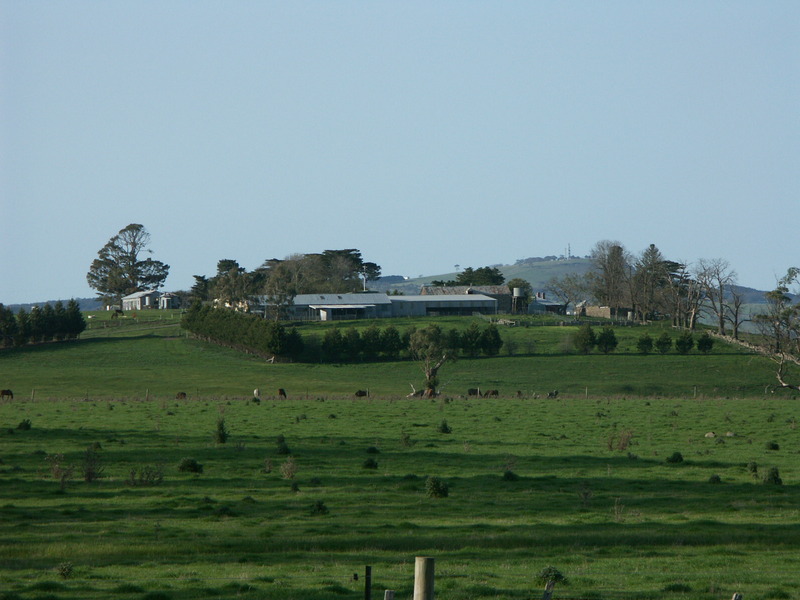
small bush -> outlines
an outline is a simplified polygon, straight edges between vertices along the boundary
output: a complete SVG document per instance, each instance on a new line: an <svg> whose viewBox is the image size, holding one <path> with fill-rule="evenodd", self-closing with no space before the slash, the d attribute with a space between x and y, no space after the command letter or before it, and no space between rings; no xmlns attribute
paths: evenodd
<svg viewBox="0 0 800 600"><path fill-rule="evenodd" d="M506 470L503 474L502 478L503 478L504 481L518 481L520 478L520 476L510 470Z"/></svg>
<svg viewBox="0 0 800 600"><path fill-rule="evenodd" d="M85 450L82 468L84 481L90 483L102 477L104 469L101 463L101 459L94 446L91 446ZM99 444L96 441L95 444Z"/></svg>
<svg viewBox="0 0 800 600"><path fill-rule="evenodd" d="M285 439L285 438L282 434L277 436L276 441L276 450L277 454L282 455L290 455L291 451Z"/></svg>
<svg viewBox="0 0 800 600"><path fill-rule="evenodd" d="M438 428L439 433L448 434L452 432L451 428L448 424L446 420L442 420Z"/></svg>
<svg viewBox="0 0 800 600"><path fill-rule="evenodd" d="M372 458L367 458L369 459L365 460L362 466L366 469L376 469L378 468L378 464L376 460Z"/></svg>
<svg viewBox="0 0 800 600"><path fill-rule="evenodd" d="M426 495L431 498L441 498L448 497L449 493L449 488L448 483L436 476L430 476L426 481Z"/></svg>
<svg viewBox="0 0 800 600"><path fill-rule="evenodd" d="M183 458L179 464L178 469L180 472L203 473L203 465L199 463L196 459L192 458Z"/></svg>
<svg viewBox="0 0 800 600"><path fill-rule="evenodd" d="M220 444L224 444L227 442L229 435L228 431L227 431L224 418L219 418L217 421L217 425L216 430L214 434L214 439L215 443Z"/></svg>
<svg viewBox="0 0 800 600"><path fill-rule="evenodd" d="M674 464L681 463L685 460L680 452L674 452L672 455L666 458L666 462L669 463Z"/></svg>
<svg viewBox="0 0 800 600"><path fill-rule="evenodd" d="M62 579L68 579L72 576L74 568L72 562L63 562L56 567L56 571Z"/></svg>
<svg viewBox="0 0 800 600"><path fill-rule="evenodd" d="M715 474L710 476L708 482L712 484L718 484L722 483L721 478L718 474Z"/></svg>
<svg viewBox="0 0 800 600"><path fill-rule="evenodd" d="M133 487L155 486L163 483L163 467L159 465L150 465L130 470L129 476L126 480L126 484Z"/></svg>
<svg viewBox="0 0 800 600"><path fill-rule="evenodd" d="M367 448L366 452L369 454L378 454L381 452L380 451L377 447L373 446L371 446Z"/></svg>
<svg viewBox="0 0 800 600"><path fill-rule="evenodd" d="M288 456L285 462L280 467L281 474L284 479L294 479L298 470L298 468L293 456Z"/></svg>
<svg viewBox="0 0 800 600"><path fill-rule="evenodd" d="M310 511L311 515L325 515L329 513L329 509L328 509L323 501L317 499L312 505Z"/></svg>
<svg viewBox="0 0 800 600"><path fill-rule="evenodd" d="M779 474L779 469L776 467L771 467L766 475L763 480L764 484L782 485L782 480Z"/></svg>
<svg viewBox="0 0 800 600"><path fill-rule="evenodd" d="M17 426L17 430L30 430L32 426L31 423L30 419L24 419L24 420L20 422Z"/></svg>
<svg viewBox="0 0 800 600"><path fill-rule="evenodd" d="M776 451L780 449L779 444L773 441L770 441L765 444L765 448L768 450Z"/></svg>
<svg viewBox="0 0 800 600"><path fill-rule="evenodd" d="M751 461L747 465L747 469L750 474L754 477L758 477L758 466L756 462Z"/></svg>

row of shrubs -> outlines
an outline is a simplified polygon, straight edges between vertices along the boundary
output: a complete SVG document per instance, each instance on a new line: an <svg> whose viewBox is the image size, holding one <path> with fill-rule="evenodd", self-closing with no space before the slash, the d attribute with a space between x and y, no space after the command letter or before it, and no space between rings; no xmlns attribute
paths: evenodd
<svg viewBox="0 0 800 600"><path fill-rule="evenodd" d="M661 354L666 354L674 347L679 354L687 354L695 347L702 353L707 354L713 348L714 340L707 332L703 332L696 341L691 331L685 331L679 334L674 340L670 334L666 331L654 339L646 333L639 337L636 345L637 351L643 354L648 354L655 351ZM576 350L581 353L588 354L595 348L606 354L615 351L619 343L613 330L610 326L603 327L599 334L595 333L590 325L582 325L573 338L573 343Z"/></svg>
<svg viewBox="0 0 800 600"><path fill-rule="evenodd" d="M410 357L409 347L411 338L416 329L412 326L402 333L392 325L382 328L373 324L360 332L352 326L343 330L336 327L329 328L322 336L310 335L303 338L294 327L288 331L280 323L266 320L258 316L204 306L197 303L184 315L182 326L199 338L264 356L277 356L304 362L346 363L363 361L394 360ZM463 356L476 357L480 355L495 356L504 344L495 324L482 325L473 321L464 331L453 329L443 332L445 346Z"/></svg>
<svg viewBox="0 0 800 600"><path fill-rule="evenodd" d="M31 343L37 343L75 339L86 329L86 324L78 304L75 300L70 300L65 307L61 300L52 305L48 303L41 307L33 306L29 313L22 308L16 313L0 303L0 346L4 347L21 346Z"/></svg>

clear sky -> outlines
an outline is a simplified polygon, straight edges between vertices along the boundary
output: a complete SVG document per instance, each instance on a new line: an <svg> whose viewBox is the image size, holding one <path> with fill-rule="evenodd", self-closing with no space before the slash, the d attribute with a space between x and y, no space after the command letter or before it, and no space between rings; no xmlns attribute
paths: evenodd
<svg viewBox="0 0 800 600"><path fill-rule="evenodd" d="M15 303L94 296L85 275L101 247L126 224L141 223L150 231L152 256L172 266L165 290L189 289L195 275L214 275L218 259L233 258L250 271L271 257L356 247L388 275L431 275L553 254L586 255L599 239L619 240L634 254L655 243L669 259L725 258L739 274L740 284L769 290L790 265L800 266L800 1L782 1L400 1L56 1L0 0L0 303Z"/></svg>

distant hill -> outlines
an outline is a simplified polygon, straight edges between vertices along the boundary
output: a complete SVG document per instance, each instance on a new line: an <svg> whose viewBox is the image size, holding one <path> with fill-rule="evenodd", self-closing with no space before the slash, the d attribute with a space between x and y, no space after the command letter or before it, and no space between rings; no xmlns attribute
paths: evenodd
<svg viewBox="0 0 800 600"><path fill-rule="evenodd" d="M101 302L95 298L74 298L78 303L81 310L84 311L92 311L101 309L103 307ZM25 309L26 312L30 312L31 308L35 306L43 307L46 304L56 305L54 304L60 300L52 300L48 301L19 304L12 304L6 305L6 307L16 313L21 309ZM67 302L71 299L61 299L60 301L66 306Z"/></svg>
<svg viewBox="0 0 800 600"><path fill-rule="evenodd" d="M546 284L550 279L572 273L583 275L591 269L591 260L583 258L570 258L568 259L526 259L518 261L513 265L490 265L498 268L507 281L516 278L520 278L529 282L535 291L543 291L547 288ZM418 294L422 286L437 280L442 280L446 281L455 279L458 273L453 272L423 277L404 279L400 282L393 276L382 278L376 282L370 282L370 288L380 291L396 291L409 295Z"/></svg>
<svg viewBox="0 0 800 600"><path fill-rule="evenodd" d="M546 291L549 280L568 274L582 275L590 271L593 265L590 258L564 258L546 257L517 260L514 265L489 265L497 268L504 276L506 281L516 278L520 278L529 282L534 291ZM409 295L418 294L422 286L437 280L451 281L456 278L458 272L451 272L442 274L416 278L405 278L398 276L381 277L377 282L370 282L370 289L389 292L395 291ZM744 304L765 304L764 292L756 289L743 286L734 286L735 290L742 295Z"/></svg>

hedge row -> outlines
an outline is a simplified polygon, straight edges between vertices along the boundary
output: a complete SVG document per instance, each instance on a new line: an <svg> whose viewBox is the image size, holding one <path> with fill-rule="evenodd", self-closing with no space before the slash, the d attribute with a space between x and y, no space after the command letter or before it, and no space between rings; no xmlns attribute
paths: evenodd
<svg viewBox="0 0 800 600"><path fill-rule="evenodd" d="M22 346L31 343L51 342L77 338L86 328L86 324L78 304L75 300L70 300L65 308L60 300L53 306L48 303L41 307L37 306L32 307L29 313L22 308L16 313L0 304L0 343L3 347Z"/></svg>

